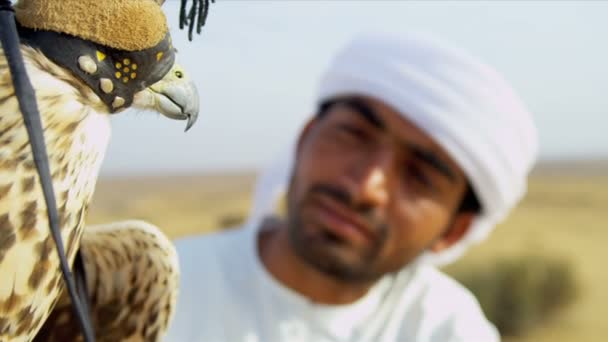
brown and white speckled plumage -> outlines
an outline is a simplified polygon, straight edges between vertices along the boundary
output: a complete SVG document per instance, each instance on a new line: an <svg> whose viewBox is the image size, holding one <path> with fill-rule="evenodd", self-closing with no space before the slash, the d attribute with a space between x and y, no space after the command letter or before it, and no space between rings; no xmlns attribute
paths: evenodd
<svg viewBox="0 0 608 342"><path fill-rule="evenodd" d="M102 342L127 341L156 341L167 328L177 299L178 277L178 259L172 244L159 229L145 222L133 220L91 227L87 227L83 235L81 245L87 277L86 281L89 292L93 324L98 334L97 341ZM61 342L83 340L66 292L64 292L56 307L36 338L35 342Z"/></svg>
<svg viewBox="0 0 608 342"><path fill-rule="evenodd" d="M124 248L131 256L132 262L136 262L139 252L149 255L144 249L132 249L128 241L138 241L136 235L131 234L134 230L129 228L121 238L119 229L111 233L94 229L83 236L87 209L93 194L97 177L110 135L109 112L93 91L66 70L56 65L39 52L28 47L21 47L30 79L35 89L42 120L60 221L60 226L68 260L71 264L82 242L83 253L87 254L85 264L96 269L87 281L92 295L112 301L102 289L108 282L123 285L120 281L123 270L112 268L119 265L120 253L114 253L110 250ZM0 49L0 341L31 341L47 319L63 292L64 287L55 246L49 231L46 208L34 165L27 135L14 93L10 75L4 55ZM164 243L160 257L167 253L167 259L151 267L162 267L157 271L172 274L178 270L165 268L175 266L171 244ZM159 93L143 90L139 100L142 104L161 106L153 97ZM169 300L166 308L155 319L147 317L149 326L168 319L173 301ZM125 282L123 292L146 290L137 286L142 284ZM137 277L144 277L149 269L138 269ZM97 236L104 241L104 249L97 245ZM168 284L164 290L171 293L175 290ZM104 332L98 329L97 336L103 336ZM151 293L147 298L151 300L155 296ZM132 340L145 340L142 336ZM139 318L130 315L131 320ZM91 276L96 277L91 284Z"/></svg>
<svg viewBox="0 0 608 342"><path fill-rule="evenodd" d="M34 166L28 137L13 89L9 71L1 54L0 63L0 233L2 240L0 245L0 340L30 340L45 320L63 288L58 259L52 238L49 233L45 204ZM31 81L35 88L41 114L60 219L60 225L69 263L74 259L82 232L87 206L93 194L95 183L109 138L109 116L103 112L103 105L89 88L65 71L31 48L23 47L22 52Z"/></svg>

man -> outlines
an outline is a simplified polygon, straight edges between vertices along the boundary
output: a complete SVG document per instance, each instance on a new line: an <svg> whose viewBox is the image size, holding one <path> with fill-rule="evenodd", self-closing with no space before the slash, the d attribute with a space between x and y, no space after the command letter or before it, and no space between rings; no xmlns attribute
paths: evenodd
<svg viewBox="0 0 608 342"><path fill-rule="evenodd" d="M429 37L372 33L358 36L335 57L320 83L318 113L308 122L295 142L292 155L260 178L252 216L244 228L217 234L183 240L177 243L182 270L182 287L175 317L168 337L173 341L498 341L496 329L487 321L473 295L434 267L458 258L471 243L482 240L496 223L503 219L525 192L527 177L537 155L537 137L531 117L512 90L497 73L468 54ZM274 214L278 197L286 184L286 217Z"/></svg>

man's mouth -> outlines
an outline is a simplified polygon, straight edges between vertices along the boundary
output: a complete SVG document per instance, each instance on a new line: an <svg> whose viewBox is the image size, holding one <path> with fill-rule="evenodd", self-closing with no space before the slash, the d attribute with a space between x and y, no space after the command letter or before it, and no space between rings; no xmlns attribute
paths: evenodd
<svg viewBox="0 0 608 342"><path fill-rule="evenodd" d="M357 243L368 243L372 241L376 238L372 228L357 213L347 208L342 204L327 196L318 196L315 200L314 205L318 215L320 222L329 232L328 236L335 240L345 240Z"/></svg>

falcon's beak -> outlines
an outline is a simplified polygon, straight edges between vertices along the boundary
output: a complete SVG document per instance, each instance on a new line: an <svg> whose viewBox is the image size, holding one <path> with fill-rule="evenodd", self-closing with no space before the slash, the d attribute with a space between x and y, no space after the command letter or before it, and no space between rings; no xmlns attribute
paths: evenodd
<svg viewBox="0 0 608 342"><path fill-rule="evenodd" d="M187 120L186 131L192 127L198 118L199 108L199 98L197 89L193 81L187 77L183 68L177 64L174 64L170 71L166 74L164 78L152 85L148 88L154 96L153 106L155 110L169 118L179 120Z"/></svg>

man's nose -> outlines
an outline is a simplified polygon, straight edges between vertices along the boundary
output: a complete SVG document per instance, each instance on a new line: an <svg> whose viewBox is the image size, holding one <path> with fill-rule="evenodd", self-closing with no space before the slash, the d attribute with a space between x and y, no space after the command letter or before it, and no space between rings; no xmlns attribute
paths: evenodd
<svg viewBox="0 0 608 342"><path fill-rule="evenodd" d="M356 202L364 206L375 207L385 205L389 199L389 177L392 161L391 154L386 152L371 156L367 156L359 161L358 164L353 166L351 179L353 189L352 193Z"/></svg>

